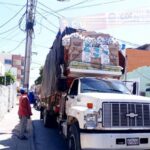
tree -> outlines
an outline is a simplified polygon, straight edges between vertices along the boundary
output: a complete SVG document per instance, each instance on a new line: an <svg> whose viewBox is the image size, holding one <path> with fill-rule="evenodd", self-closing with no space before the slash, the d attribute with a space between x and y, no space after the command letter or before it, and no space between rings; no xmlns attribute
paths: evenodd
<svg viewBox="0 0 150 150"><path fill-rule="evenodd" d="M5 85L10 85L10 84L15 82L15 76L9 71L7 72L6 72L4 76L0 77L0 84Z"/></svg>
<svg viewBox="0 0 150 150"><path fill-rule="evenodd" d="M41 84L43 76L43 68L42 66L39 70L39 75L40 75L35 81L35 85Z"/></svg>

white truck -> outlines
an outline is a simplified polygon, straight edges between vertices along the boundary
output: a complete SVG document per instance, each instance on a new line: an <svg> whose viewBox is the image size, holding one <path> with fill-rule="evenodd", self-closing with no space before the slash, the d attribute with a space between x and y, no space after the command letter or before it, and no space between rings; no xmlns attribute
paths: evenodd
<svg viewBox="0 0 150 150"><path fill-rule="evenodd" d="M150 110L150 99L143 97L139 96L131 95L128 89L124 85L121 81L116 80L112 79L98 78L81 77L74 80L70 89L65 99L66 103L65 108L65 117L59 120L64 120L62 123L62 130L64 135L68 138L69 142L69 148L77 150L84 149L112 149L116 150L119 149L149 149L150 147Z"/></svg>
<svg viewBox="0 0 150 150"><path fill-rule="evenodd" d="M150 99L145 97L134 95L131 94L122 81L119 80L121 75L121 71L112 71L108 70L75 68L69 67L68 73L66 76L66 70L61 69L66 67L61 66L59 71L58 67L60 64L60 60L58 63L57 58L61 59L60 58L57 49L59 46L54 44L50 52L47 57L44 68L43 73L43 79L41 87L41 102L42 106L41 113L41 118L43 121L45 126L54 127L58 126L61 132L65 137L68 141L69 150L114 150L123 149L146 150L150 149ZM54 43L58 44L58 41L62 39L58 37L57 38ZM63 78L61 76L63 71L65 75Z"/></svg>

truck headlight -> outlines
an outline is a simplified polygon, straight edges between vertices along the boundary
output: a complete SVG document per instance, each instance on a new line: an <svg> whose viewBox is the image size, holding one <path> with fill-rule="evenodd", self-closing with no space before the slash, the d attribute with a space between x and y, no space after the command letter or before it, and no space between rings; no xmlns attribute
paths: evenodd
<svg viewBox="0 0 150 150"><path fill-rule="evenodd" d="M100 108L98 112L98 117L97 115L98 119L97 118L98 122L102 122L102 109Z"/></svg>
<svg viewBox="0 0 150 150"><path fill-rule="evenodd" d="M87 114L85 117L85 128L92 129L96 128L97 124L97 115L95 114Z"/></svg>

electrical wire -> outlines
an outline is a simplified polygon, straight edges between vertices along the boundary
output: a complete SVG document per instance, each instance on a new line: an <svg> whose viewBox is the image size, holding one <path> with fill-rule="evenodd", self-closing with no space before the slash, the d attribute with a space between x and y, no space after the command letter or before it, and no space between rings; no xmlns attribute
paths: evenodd
<svg viewBox="0 0 150 150"><path fill-rule="evenodd" d="M41 67L42 64L35 62L31 62L34 64L40 65Z"/></svg>
<svg viewBox="0 0 150 150"><path fill-rule="evenodd" d="M40 44L35 44L34 40L33 43L37 50L37 47L40 47L44 48L49 49L49 47L44 46Z"/></svg>
<svg viewBox="0 0 150 150"><path fill-rule="evenodd" d="M33 22L35 20L35 16L37 11L37 0L35 0L34 11L33 16L34 14L33 18Z"/></svg>
<svg viewBox="0 0 150 150"><path fill-rule="evenodd" d="M50 48L39 44L35 44L36 46L48 49Z"/></svg>
<svg viewBox="0 0 150 150"><path fill-rule="evenodd" d="M11 38L0 37L1 40L5 40L14 42L18 43L20 42L16 40L12 40Z"/></svg>
<svg viewBox="0 0 150 150"><path fill-rule="evenodd" d="M0 5L4 5L17 6L24 6L20 4L21 5L13 3L0 2Z"/></svg>
<svg viewBox="0 0 150 150"><path fill-rule="evenodd" d="M8 37L11 39L13 39L14 38L20 34L20 29L18 32L14 32L16 33Z"/></svg>
<svg viewBox="0 0 150 150"><path fill-rule="evenodd" d="M57 32L55 32L55 31L48 28L44 25L38 22L36 23L40 25L49 31L55 34L57 34Z"/></svg>
<svg viewBox="0 0 150 150"><path fill-rule="evenodd" d="M37 8L43 11L44 12L45 12L52 15L53 16L54 16L59 19L62 18L60 16L56 15L53 13L42 8L38 6Z"/></svg>
<svg viewBox="0 0 150 150"><path fill-rule="evenodd" d="M7 33L11 31L12 31L18 27L18 25L16 25L12 27L7 30L4 31L0 33L0 35Z"/></svg>
<svg viewBox="0 0 150 150"><path fill-rule="evenodd" d="M54 15L55 17L59 18L63 17L64 19L65 17L54 10L50 8L44 4L40 2L38 2L40 5L46 8L52 12L47 12ZM43 9L43 11L47 11L45 10ZM41 7L40 9L42 9ZM38 6L38 8L39 8L39 7Z"/></svg>
<svg viewBox="0 0 150 150"><path fill-rule="evenodd" d="M19 26L20 30L25 32L25 25L24 28L21 27L24 17L25 19L26 11L19 20Z"/></svg>
<svg viewBox="0 0 150 150"><path fill-rule="evenodd" d="M23 10L26 5L24 5L16 14L4 23L5 24L0 25L0 28L4 27L6 25L10 22Z"/></svg>
<svg viewBox="0 0 150 150"><path fill-rule="evenodd" d="M9 37L9 39L12 39L17 37L20 33L21 32L17 29L15 30L10 32L5 36L3 37L4 39Z"/></svg>
<svg viewBox="0 0 150 150"><path fill-rule="evenodd" d="M38 11L37 12L42 18L43 16L43 20L44 19L51 25L57 29L60 28L51 22L43 15Z"/></svg>
<svg viewBox="0 0 150 150"><path fill-rule="evenodd" d="M102 17L98 17L90 18L90 15L89 17L87 16L83 17L76 17L72 19L74 19L78 20L76 21L81 20L81 22L85 21L89 23L96 23L94 22L99 23L107 23L105 22L109 23L110 21L110 25L112 23L116 23L114 22L119 23L120 21L120 25L123 21L123 23L130 22L132 23L137 22L149 23L150 21L150 17L145 17L144 19L146 20L141 20L144 18L142 16L137 18L138 19L132 18L128 18L122 19L118 17L116 18L103 17L102 19ZM92 15L91 17L93 17Z"/></svg>
<svg viewBox="0 0 150 150"><path fill-rule="evenodd" d="M17 43L20 43L20 41L14 40L11 38L0 37L1 40L5 40L10 41ZM40 47L48 49L50 48L40 44L34 44L37 46L35 47Z"/></svg>
<svg viewBox="0 0 150 150"><path fill-rule="evenodd" d="M9 52L10 53L14 51L19 48L22 43L27 39L25 38L20 42L19 43L14 49L13 49L7 52Z"/></svg>
<svg viewBox="0 0 150 150"><path fill-rule="evenodd" d="M82 1L78 3L71 5L67 7L65 7L61 9L54 11L56 13L66 10L79 5L86 3L90 1L91 3L91 0L85 0L83 1Z"/></svg>
<svg viewBox="0 0 150 150"><path fill-rule="evenodd" d="M113 1L107 2L99 3L88 5L77 7L70 7L66 9L65 9L62 11L66 10L71 9L69 8L74 9L79 9L93 7L103 5L112 4L122 2L127 0L115 0ZM56 12L60 11L62 10L59 10Z"/></svg>

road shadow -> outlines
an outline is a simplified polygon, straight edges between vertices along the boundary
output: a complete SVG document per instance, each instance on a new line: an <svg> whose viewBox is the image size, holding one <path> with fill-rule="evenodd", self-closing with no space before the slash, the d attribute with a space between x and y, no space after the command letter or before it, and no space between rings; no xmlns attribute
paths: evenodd
<svg viewBox="0 0 150 150"><path fill-rule="evenodd" d="M35 149L38 150L49 150L47 149L56 150L68 150L67 143L65 139L64 139L62 135L60 135L58 129L56 128L45 128L43 124L42 120L32 120L33 128L34 137Z"/></svg>
<svg viewBox="0 0 150 150"><path fill-rule="evenodd" d="M19 125L20 124L16 125L14 129L13 128L12 132L8 132L4 133L6 132L1 132L0 135L0 149L3 150L17 150L17 142L18 138L17 137L19 132L18 127L19 129Z"/></svg>
<svg viewBox="0 0 150 150"><path fill-rule="evenodd" d="M31 139L31 134L29 130L27 131L27 135L29 138L28 140L24 140L24 141L19 139L19 134L20 126L18 123L11 132L1 132L0 135L0 150L31 150L31 144L30 144L31 142L30 137Z"/></svg>

